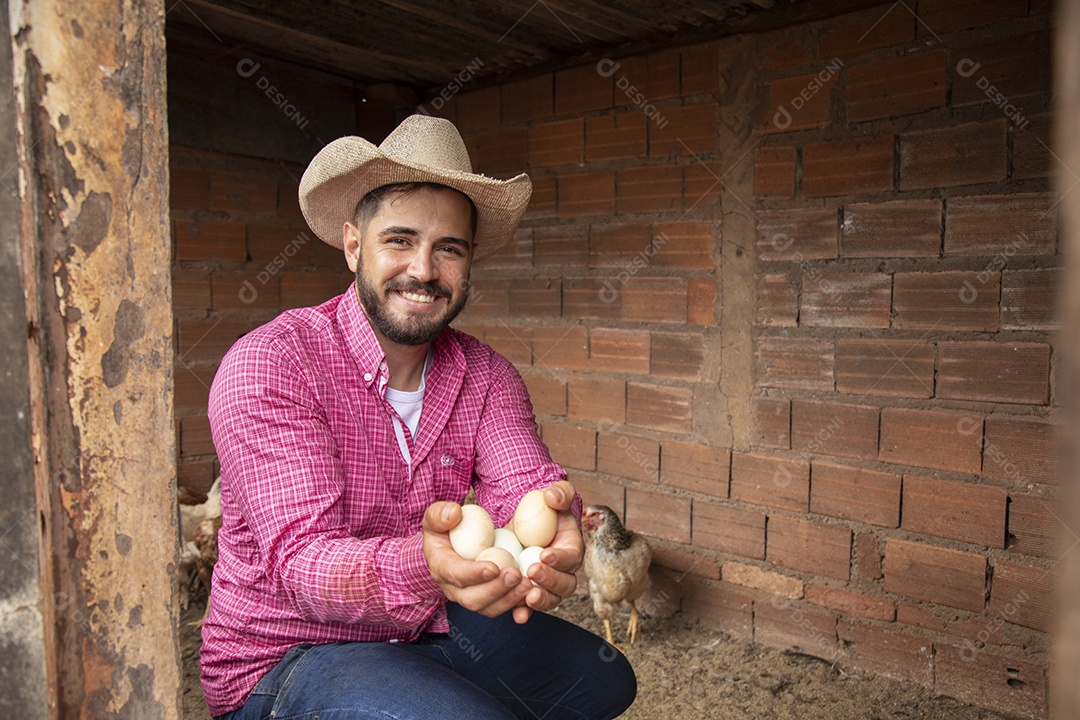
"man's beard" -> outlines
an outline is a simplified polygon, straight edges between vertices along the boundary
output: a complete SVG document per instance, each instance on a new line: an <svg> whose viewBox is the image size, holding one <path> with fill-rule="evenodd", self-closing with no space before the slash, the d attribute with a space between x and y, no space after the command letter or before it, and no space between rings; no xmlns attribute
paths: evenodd
<svg viewBox="0 0 1080 720"><path fill-rule="evenodd" d="M433 340L452 322L465 306L469 293L469 286L466 282L458 299L439 317L417 317L410 315L400 319L392 317L387 307L386 296L394 292L412 292L438 295L450 302L451 290L444 285L432 282L424 283L415 280L389 281L381 292L364 279L362 264L358 263L356 278L359 301L369 321L384 337L397 344L408 346L422 345Z"/></svg>

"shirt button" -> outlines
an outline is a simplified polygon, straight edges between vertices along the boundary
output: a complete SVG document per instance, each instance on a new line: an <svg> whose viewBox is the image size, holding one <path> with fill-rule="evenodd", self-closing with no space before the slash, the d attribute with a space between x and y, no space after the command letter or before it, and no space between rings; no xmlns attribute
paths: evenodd
<svg viewBox="0 0 1080 720"><path fill-rule="evenodd" d="M373 377L371 373L365 373L363 377L366 383L371 381Z"/></svg>

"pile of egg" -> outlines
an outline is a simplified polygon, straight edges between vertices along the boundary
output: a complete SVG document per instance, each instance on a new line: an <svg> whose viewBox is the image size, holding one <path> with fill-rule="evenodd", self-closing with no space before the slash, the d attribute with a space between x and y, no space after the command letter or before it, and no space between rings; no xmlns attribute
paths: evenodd
<svg viewBox="0 0 1080 720"><path fill-rule="evenodd" d="M533 490L523 496L511 520L505 528L496 529L488 513L478 505L467 505L462 507L462 519L449 533L451 545L457 554L467 560L494 562L501 569L516 566L524 577L531 564L539 562L540 553L555 537L558 517L556 511L545 503L544 490Z"/></svg>

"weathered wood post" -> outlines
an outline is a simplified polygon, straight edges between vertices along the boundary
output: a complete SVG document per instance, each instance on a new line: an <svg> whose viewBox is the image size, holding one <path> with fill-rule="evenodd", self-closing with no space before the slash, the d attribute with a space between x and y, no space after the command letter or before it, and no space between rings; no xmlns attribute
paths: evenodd
<svg viewBox="0 0 1080 720"><path fill-rule="evenodd" d="M180 692L175 593L176 536L171 299L165 73L164 4L139 1L9 0L19 165L5 176L21 199L21 262L27 312L30 428L41 537L40 589L51 718L177 718Z"/></svg>

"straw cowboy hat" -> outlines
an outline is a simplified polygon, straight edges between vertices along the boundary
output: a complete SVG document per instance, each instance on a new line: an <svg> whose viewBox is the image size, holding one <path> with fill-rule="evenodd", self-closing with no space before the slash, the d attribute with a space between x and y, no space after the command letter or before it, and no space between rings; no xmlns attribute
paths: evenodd
<svg viewBox="0 0 1080 720"><path fill-rule="evenodd" d="M325 242L337 248L343 248L343 224L353 221L357 203L371 191L388 184L422 182L438 183L460 191L472 200L477 210L476 247L473 260L478 261L492 254L512 239L530 199L532 182L525 173L508 180L500 180L473 173L467 149L455 126L447 120L423 115L412 115L404 120L379 146L357 136L342 137L328 144L312 159L299 184L299 201L304 216L312 230Z"/></svg>

